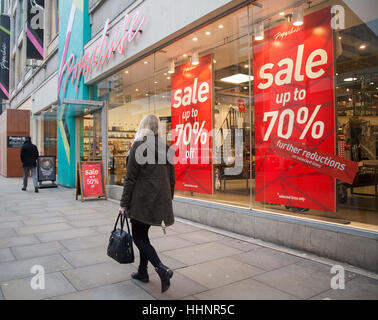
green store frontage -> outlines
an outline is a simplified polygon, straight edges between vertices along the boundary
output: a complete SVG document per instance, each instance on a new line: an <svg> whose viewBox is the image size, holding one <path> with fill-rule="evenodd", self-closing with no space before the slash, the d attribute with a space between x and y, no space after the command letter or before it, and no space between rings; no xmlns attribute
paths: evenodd
<svg viewBox="0 0 378 320"><path fill-rule="evenodd" d="M370 7L359 8L351 1L320 0L310 2L286 1L277 7L277 1L209 1L205 3L195 0L190 4L199 9L181 18L186 6L184 2L174 5L152 1L134 1L123 11L110 20L100 6L96 10L105 17L103 29L93 32L89 18L92 13L86 0L80 8L72 0L62 2L59 11L59 70L58 81L59 105L56 111L58 174L58 184L74 188L76 184L76 170L78 161L104 161L108 198L120 199L126 170L125 159L141 119L147 114L155 114L164 126L161 133L170 145L184 150L176 167L177 181L174 203L175 215L180 217L254 238L305 251L377 272L378 268L378 67L377 15Z"/></svg>

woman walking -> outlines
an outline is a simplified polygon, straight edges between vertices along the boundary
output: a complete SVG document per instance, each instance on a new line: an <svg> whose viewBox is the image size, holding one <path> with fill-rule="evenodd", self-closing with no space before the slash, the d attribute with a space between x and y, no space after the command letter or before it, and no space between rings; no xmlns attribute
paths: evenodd
<svg viewBox="0 0 378 320"><path fill-rule="evenodd" d="M121 207L119 211L129 217L132 225L132 234L134 242L140 252L140 263L138 268L138 272L131 274L132 278L145 282L150 281L147 270L148 260L153 265L161 280L161 289L163 293L170 287L170 280L173 274L172 270L162 264L154 248L151 244L148 235L149 228L152 226L162 226L164 233L166 226L170 226L174 223L174 219L172 205L172 200L174 195L175 177L173 162L173 155L165 142L158 135L159 120L153 115L148 115L142 119L127 158L127 168L122 197L120 203Z"/></svg>

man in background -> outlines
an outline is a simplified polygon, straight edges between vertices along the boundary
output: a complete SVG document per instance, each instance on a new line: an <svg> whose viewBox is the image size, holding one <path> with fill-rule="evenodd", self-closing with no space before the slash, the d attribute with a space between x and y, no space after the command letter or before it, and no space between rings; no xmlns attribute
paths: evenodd
<svg viewBox="0 0 378 320"><path fill-rule="evenodd" d="M23 180L23 186L22 191L26 191L28 180L29 170L31 174L33 181L36 194L38 192L37 175L36 169L37 163L37 161L39 154L37 147L33 144L31 142L31 138L27 137L21 149L20 157L23 164L23 169L24 173Z"/></svg>

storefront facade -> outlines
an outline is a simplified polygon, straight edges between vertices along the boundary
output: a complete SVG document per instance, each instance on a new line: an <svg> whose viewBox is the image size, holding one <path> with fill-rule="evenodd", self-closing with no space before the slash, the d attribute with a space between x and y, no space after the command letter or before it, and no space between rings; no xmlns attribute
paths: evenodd
<svg viewBox="0 0 378 320"><path fill-rule="evenodd" d="M377 19L374 1L367 1L364 8L354 7L353 1L284 1L277 5L277 1L192 1L189 9L186 1L145 1L125 1L123 10L114 15L106 0L99 5L77 8L70 0L60 8L61 29L70 28L60 34L59 47L58 176L58 183L73 187L75 182L75 167L78 160L103 160L107 165L106 176L109 196L119 200L125 174L125 158L141 119L148 114L155 114L162 122L161 133L177 152L175 215L256 238L303 250L377 271L378 252L377 139L378 116ZM105 17L103 29L85 19L87 12L93 19L97 16Z"/></svg>

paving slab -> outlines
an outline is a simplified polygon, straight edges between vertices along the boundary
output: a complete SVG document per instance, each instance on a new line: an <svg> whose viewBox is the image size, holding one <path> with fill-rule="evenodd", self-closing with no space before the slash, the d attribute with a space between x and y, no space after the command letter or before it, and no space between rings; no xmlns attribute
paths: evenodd
<svg viewBox="0 0 378 320"><path fill-rule="evenodd" d="M22 279L10 281L5 285L1 286L6 300L34 300L45 299L74 292L76 291L66 278L59 272L54 273L50 273L45 275L45 289L33 290L31 286L31 277L29 278Z"/></svg>
<svg viewBox="0 0 378 320"><path fill-rule="evenodd" d="M7 262L11 261L15 259L10 249L8 248L2 248L4 249L0 249L0 263Z"/></svg>
<svg viewBox="0 0 378 320"><path fill-rule="evenodd" d="M17 236L17 235L16 231L12 228L2 228L4 229L0 229L0 242L1 240L1 239Z"/></svg>
<svg viewBox="0 0 378 320"><path fill-rule="evenodd" d="M170 227L166 228L166 233L165 235L161 227L156 226L152 226L149 230L149 238L152 239L178 235L178 233L172 229Z"/></svg>
<svg viewBox="0 0 378 320"><path fill-rule="evenodd" d="M60 216L55 216L53 217L43 218L39 218L25 219L23 221L26 226L35 226L48 224L63 223L67 222L67 221L64 217Z"/></svg>
<svg viewBox="0 0 378 320"><path fill-rule="evenodd" d="M198 244L203 243L216 241L220 240L224 240L226 237L216 233L205 230L196 230L198 231L184 233L179 235L178 237L192 242Z"/></svg>
<svg viewBox="0 0 378 320"><path fill-rule="evenodd" d="M49 273L58 271L65 270L72 268L61 255L51 255L50 256L46 256L24 260L18 260L4 263L0 264L0 282L4 282L16 279L27 277L31 275L31 268L36 265L39 265L43 267L45 271L45 273Z"/></svg>
<svg viewBox="0 0 378 320"><path fill-rule="evenodd" d="M280 290L301 299L308 299L330 289L331 279L333 275L329 273L308 268L295 264L292 264L254 277L253 279Z"/></svg>
<svg viewBox="0 0 378 320"><path fill-rule="evenodd" d="M56 223L52 224L46 224L34 226L30 226L18 228L15 229L18 234L21 235L26 235L42 233L48 232L52 232L64 230L72 229L72 226L66 223Z"/></svg>
<svg viewBox="0 0 378 320"><path fill-rule="evenodd" d="M188 265L192 265L229 256L230 256L242 253L238 250L218 243L212 242L203 244L199 244L184 248L177 249L169 251L165 251L166 255L184 263Z"/></svg>
<svg viewBox="0 0 378 320"><path fill-rule="evenodd" d="M81 250L93 248L101 246L108 243L109 239L110 233L108 234L99 234L88 236L79 237L71 239L63 240L58 241L66 248L70 251Z"/></svg>
<svg viewBox="0 0 378 320"><path fill-rule="evenodd" d="M232 257L239 261L245 263L255 266L261 269L269 271L289 265L298 262L302 260L301 258L296 256L287 254L279 251L267 248L257 248L257 249L240 254Z"/></svg>
<svg viewBox="0 0 378 320"><path fill-rule="evenodd" d="M53 218L59 217L63 217L63 214L59 212L43 212L45 213L34 214L29 216L25 215L20 215L25 223L25 221L33 220Z"/></svg>
<svg viewBox="0 0 378 320"><path fill-rule="evenodd" d="M49 242L61 240L70 239L86 236L94 235L98 234L97 232L89 228L77 228L79 229L66 230L62 231L48 232L37 234L36 235L38 239L42 242Z"/></svg>
<svg viewBox="0 0 378 320"><path fill-rule="evenodd" d="M87 214L81 214L75 215L65 214L65 218L70 221L83 221L95 219L102 219L106 216L105 215L104 213L91 213ZM66 212L69 213L69 211ZM115 220L114 221L115 223ZM108 222L109 224L109 221Z"/></svg>
<svg viewBox="0 0 378 320"><path fill-rule="evenodd" d="M169 289L165 292L161 294L161 282L159 276L155 273L150 275L150 280L148 283L144 283L137 280L132 279L133 282L142 288L155 298L159 300L171 300L178 299L209 290L208 288L176 272L171 279L171 285Z"/></svg>
<svg viewBox="0 0 378 320"><path fill-rule="evenodd" d="M127 281L119 283L86 290L71 294L61 296L53 298L53 300L155 300L152 296L131 281Z"/></svg>
<svg viewBox="0 0 378 320"><path fill-rule="evenodd" d="M135 267L131 265L122 265L112 261L112 262L103 263L69 270L63 272L64 274L74 286L78 290L84 290L105 285L119 282L129 280L131 279L131 273L136 271Z"/></svg>
<svg viewBox="0 0 378 320"><path fill-rule="evenodd" d="M259 282L252 279L247 279L242 281L207 291L194 295L194 297L200 300L296 300L297 298L287 293L281 291L272 287Z"/></svg>
<svg viewBox="0 0 378 320"><path fill-rule="evenodd" d="M94 248L77 251L69 252L61 254L71 265L75 267L79 267L112 261L110 257L107 254L107 247L105 242L101 247Z"/></svg>
<svg viewBox="0 0 378 320"><path fill-rule="evenodd" d="M331 289L316 296L311 299L313 300L321 300L325 299L338 300L378 300L378 280L373 279L362 276L359 276L354 279L345 283L345 289L336 289L338 290Z"/></svg>
<svg viewBox="0 0 378 320"><path fill-rule="evenodd" d="M54 241L56 242L43 243L31 245L14 247L11 249L13 253L17 260L24 259L28 259L30 258L44 256L48 255L59 254L67 251L67 249L60 244L61 243Z"/></svg>
<svg viewBox="0 0 378 320"><path fill-rule="evenodd" d="M246 279L265 272L264 270L248 265L227 257L228 258L224 258L179 269L177 272L211 289L212 289L245 279Z"/></svg>
<svg viewBox="0 0 378 320"><path fill-rule="evenodd" d="M23 219L24 218L18 215L14 214L10 215L8 214L6 215L0 215L0 223L2 224L6 222L22 221Z"/></svg>
<svg viewBox="0 0 378 320"><path fill-rule="evenodd" d="M12 228L16 228L25 226L23 225L25 224L21 221L11 221L7 222L1 222L0 225L0 231L1 233L1 229Z"/></svg>
<svg viewBox="0 0 378 320"><path fill-rule="evenodd" d="M40 242L34 235L30 235L28 236L18 236L6 238L0 238L0 248L4 248L11 247L26 245L39 243Z"/></svg>
<svg viewBox="0 0 378 320"><path fill-rule="evenodd" d="M237 249L241 251L246 252L257 249L261 249L262 247L258 245L247 242L242 240L236 239L229 237L225 237L225 239L222 239L218 242L228 246Z"/></svg>
<svg viewBox="0 0 378 320"><path fill-rule="evenodd" d="M69 224L73 226L74 227L80 228L81 227L87 227L102 226L106 226L110 228L112 226L109 220L107 219L102 218L100 219L86 219L70 221Z"/></svg>
<svg viewBox="0 0 378 320"><path fill-rule="evenodd" d="M163 252L169 250L186 247L195 245L193 244L195 243L180 238L175 236L166 236L158 238L150 239L151 244L153 245L156 251L160 251Z"/></svg>

